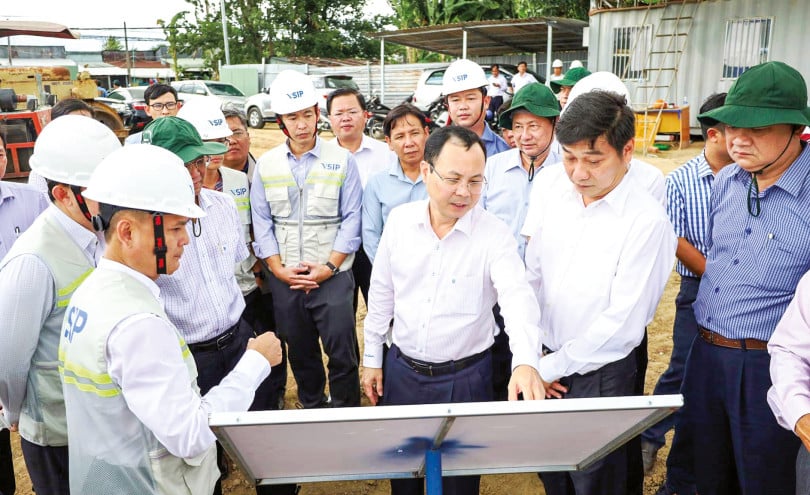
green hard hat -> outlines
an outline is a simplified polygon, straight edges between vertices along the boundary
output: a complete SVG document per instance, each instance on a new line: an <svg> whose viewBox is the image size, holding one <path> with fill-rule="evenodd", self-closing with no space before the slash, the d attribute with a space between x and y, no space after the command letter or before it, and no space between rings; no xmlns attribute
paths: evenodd
<svg viewBox="0 0 810 495"><path fill-rule="evenodd" d="M748 69L734 82L727 94L724 105L699 115L698 120L710 123L719 122L735 127L746 128L764 127L779 124L810 125L810 110L807 106L807 87L804 79L798 71L783 62L767 62Z"/></svg>
<svg viewBox="0 0 810 495"><path fill-rule="evenodd" d="M203 142L198 132L191 123L183 119L172 116L157 118L149 123L145 128L142 135L142 143L155 145L171 151L182 159L185 164L203 156L224 154L228 149L227 145L216 142Z"/></svg>
<svg viewBox="0 0 810 495"><path fill-rule="evenodd" d="M559 102L548 87L539 83L530 83L519 90L511 101L511 105L507 111L500 115L499 120L499 126L508 129L512 129L512 117L515 111L521 110L526 111L534 115L541 117L553 118L559 116L560 112Z"/></svg>
<svg viewBox="0 0 810 495"><path fill-rule="evenodd" d="M592 73L583 67L577 67L571 69L564 74L563 78L555 81L550 81L550 85L552 90L555 94L559 92L563 86L573 86L580 80L590 75Z"/></svg>

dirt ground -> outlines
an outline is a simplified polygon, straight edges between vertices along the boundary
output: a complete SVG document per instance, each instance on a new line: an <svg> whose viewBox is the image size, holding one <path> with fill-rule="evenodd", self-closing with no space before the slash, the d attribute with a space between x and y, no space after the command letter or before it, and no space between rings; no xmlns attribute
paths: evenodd
<svg viewBox="0 0 810 495"><path fill-rule="evenodd" d="M650 394L658 378L667 367L672 345L671 337L674 314L674 302L679 286L679 276L673 271L652 323L648 327L649 341L648 345L649 359L645 391ZM481 495L506 495L545 494L542 485L534 473L482 476ZM388 482L383 480L317 483L305 484L300 495L386 495L390 493ZM666 174L699 153L703 143L698 142L685 149L666 151L647 156L637 156L657 167ZM250 129L252 153L257 156L283 141L284 136L273 123L260 130ZM20 450L18 434L12 434L12 442L18 495L34 495ZM665 461L672 433L670 432L667 445L659 451L657 463L654 470L645 480L645 495L653 495L663 480L665 473ZM251 485L232 464L231 475L223 482L223 493L230 495L247 495L255 493ZM296 385L290 371L286 397L286 409L296 408ZM357 316L357 330L359 341L362 345L362 331L366 308L361 304ZM330 139L332 134L325 134L325 138ZM363 405L369 405L365 399Z"/></svg>

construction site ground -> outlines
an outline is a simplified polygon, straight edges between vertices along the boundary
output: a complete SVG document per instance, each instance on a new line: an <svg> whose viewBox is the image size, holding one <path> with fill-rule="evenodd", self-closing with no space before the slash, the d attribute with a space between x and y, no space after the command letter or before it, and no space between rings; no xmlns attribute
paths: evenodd
<svg viewBox="0 0 810 495"><path fill-rule="evenodd" d="M674 302L679 286L679 275L673 271L652 323L648 326L649 340L649 365L647 371L645 393L650 394L658 378L667 367L672 346L672 327L674 316ZM535 473L524 474L490 475L482 476L481 495L527 495L545 494L542 485ZM362 481L314 483L304 485L300 495L382 495L390 493L389 483L383 479ZM653 155L643 156L637 153L638 157L658 167L665 175L698 154L702 148L702 142L698 142L685 149L666 151ZM284 137L275 124L269 124L263 130L250 129L252 152L256 157L283 141ZM12 434L12 440L18 495L34 495L30 483L20 449L18 434ZM223 483L223 493L230 495L246 495L256 493L251 484L233 464L231 474ZM645 478L645 495L653 495L663 480L665 473L665 461L672 433L670 432L667 445L658 453L658 461L652 473ZM286 409L297 408L296 385L290 372L286 394ZM363 321L366 313L365 306L361 303L357 316L357 336L362 347ZM327 133L323 137L331 140L332 135ZM362 405L369 405L365 398Z"/></svg>

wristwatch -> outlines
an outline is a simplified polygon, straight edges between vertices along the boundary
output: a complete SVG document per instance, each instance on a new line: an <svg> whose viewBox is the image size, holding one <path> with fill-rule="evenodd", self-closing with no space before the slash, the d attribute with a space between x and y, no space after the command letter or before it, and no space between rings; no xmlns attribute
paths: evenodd
<svg viewBox="0 0 810 495"><path fill-rule="evenodd" d="M339 268L329 261L325 262L325 266L331 270L332 274L332 276L336 276L340 271Z"/></svg>

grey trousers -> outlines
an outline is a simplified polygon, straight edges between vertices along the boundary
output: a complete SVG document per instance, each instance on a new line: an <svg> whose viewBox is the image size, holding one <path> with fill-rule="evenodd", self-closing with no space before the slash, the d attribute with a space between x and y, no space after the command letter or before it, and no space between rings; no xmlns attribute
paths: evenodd
<svg viewBox="0 0 810 495"><path fill-rule="evenodd" d="M796 495L810 495L810 452L802 445L799 449L796 462Z"/></svg>

